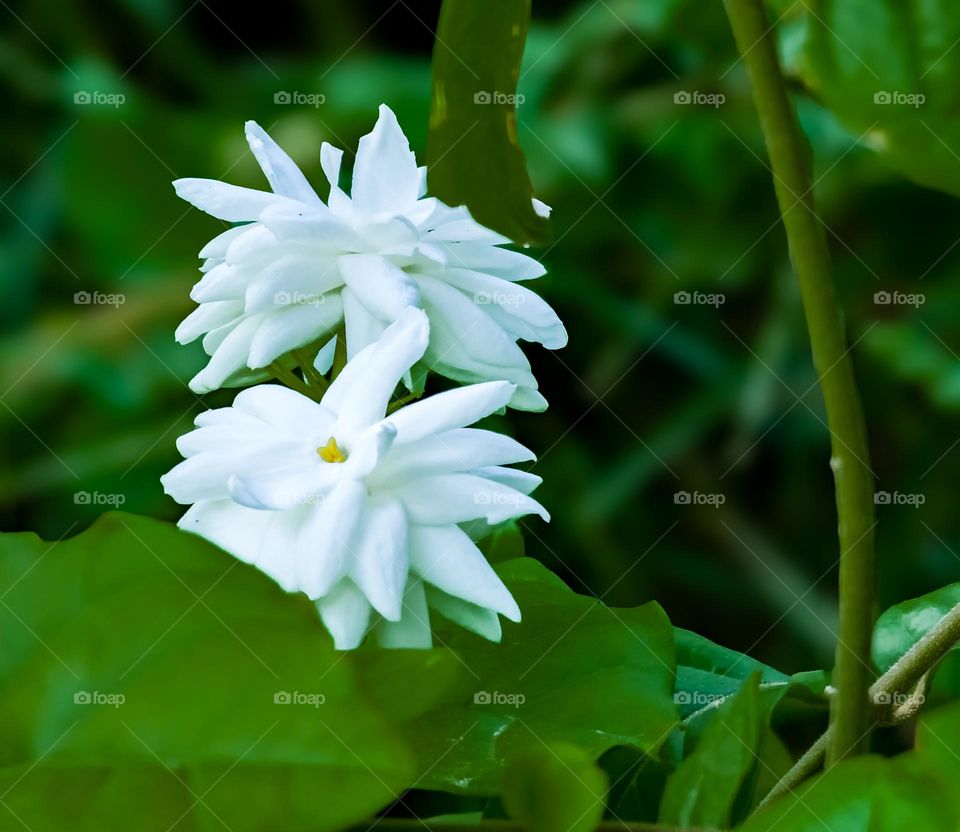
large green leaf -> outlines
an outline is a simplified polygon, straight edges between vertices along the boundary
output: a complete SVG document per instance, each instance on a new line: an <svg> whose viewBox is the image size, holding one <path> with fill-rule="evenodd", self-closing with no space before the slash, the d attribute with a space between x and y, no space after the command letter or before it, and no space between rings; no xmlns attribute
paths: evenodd
<svg viewBox="0 0 960 832"><path fill-rule="evenodd" d="M495 229L519 244L544 242L548 235L548 221L533 210L532 189L518 135L516 107L519 70L530 19L530 0L443 0L433 57L432 97L428 151L428 182L431 193L452 205L466 204L476 221Z"/></svg>
<svg viewBox="0 0 960 832"><path fill-rule="evenodd" d="M606 773L597 767L592 755L575 746L564 743L553 743L529 747L507 761L503 776L502 797L503 803L510 816L523 822L527 832L592 832L602 818L608 783Z"/></svg>
<svg viewBox="0 0 960 832"><path fill-rule="evenodd" d="M915 643L939 622L942 617L960 602L960 583L955 583L919 597L895 605L884 612L879 618L874 628L872 651L874 662L881 673L885 672Z"/></svg>
<svg viewBox="0 0 960 832"><path fill-rule="evenodd" d="M149 830L230 828L236 831L274 828L280 810L285 830L327 830L358 820L390 802L414 777L412 755L377 710L368 703L350 662L334 652L311 604L304 597L284 594L268 578L210 545L167 524L125 514L109 514L77 537L50 545L29 534L0 536L0 711L0 790L11 812L32 830L95 829ZM414 695L430 698L429 675L421 673ZM408 697L403 685L394 688L394 697Z"/></svg>
<svg viewBox="0 0 960 832"><path fill-rule="evenodd" d="M659 821L668 825L726 829L729 825L738 794L757 764L761 740L766 720L761 708L759 684L760 673L756 672L746 681L735 695L727 699L716 709L695 750L668 779L661 803Z"/></svg>
<svg viewBox="0 0 960 832"><path fill-rule="evenodd" d="M595 599L575 594L558 578L532 559L518 559L498 565L496 569L516 598L524 615L521 624L505 622L502 644L492 644L457 627L438 626L439 641L457 652L464 665L458 684L449 688L440 705L411 723L409 733L420 758L423 773L418 786L474 794L497 794L505 759L545 743L564 742L577 745L594 757L617 745L630 745L652 752L661 745L678 718L672 694L674 666L673 636L667 617L656 603L630 609L611 609Z"/></svg>
<svg viewBox="0 0 960 832"><path fill-rule="evenodd" d="M955 117L960 105L960 88L955 81L960 73L960 52L954 48L960 37L960 7L945 0L809 0L799 31L801 41L794 66L808 87L851 131L864 137L893 167L920 184L960 196L960 124Z"/></svg>

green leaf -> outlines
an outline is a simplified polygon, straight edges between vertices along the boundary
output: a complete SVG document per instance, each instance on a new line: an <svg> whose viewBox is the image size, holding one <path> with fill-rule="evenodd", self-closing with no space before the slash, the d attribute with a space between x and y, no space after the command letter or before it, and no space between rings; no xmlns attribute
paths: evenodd
<svg viewBox="0 0 960 832"><path fill-rule="evenodd" d="M744 683L737 694L722 703L705 729L696 749L668 779L661 803L659 821L667 825L715 828L727 828L731 822L733 809L742 787L757 764L760 742L765 720L760 702L759 671Z"/></svg>
<svg viewBox="0 0 960 832"><path fill-rule="evenodd" d="M361 819L385 805L413 779L414 762L404 743L366 698L349 660L334 652L311 604L302 596L287 595L262 574L194 536L158 521L117 513L103 516L91 529L71 539L49 545L31 534L0 535L0 584L5 599L0 614L0 791L11 812L35 832L68 828L149 830L230 828L238 832L276 827L278 807L282 807L284 830L331 830ZM417 690L430 698L430 676L420 675ZM406 698L412 695L401 685L393 695Z"/></svg>
<svg viewBox="0 0 960 832"><path fill-rule="evenodd" d="M914 599L903 602L888 609L879 617L874 630L872 648L873 661L881 673L885 672L923 636L939 622L942 617L960 602L960 583L955 583Z"/></svg>
<svg viewBox="0 0 960 832"><path fill-rule="evenodd" d="M960 167L955 156L960 145L960 125L954 117L960 105L960 88L955 81L960 73L960 54L954 48L960 37L960 8L947 2L909 3L898 0L820 0L810 3L800 30L801 43L796 58L796 70L818 99L855 135L862 135L898 171L922 185L960 196Z"/></svg>
<svg viewBox="0 0 960 832"><path fill-rule="evenodd" d="M518 601L523 614L522 624L504 623L502 644L492 644L457 627L438 626L438 641L456 652L464 664L457 686L450 687L441 704L410 724L408 733L420 759L423 773L417 786L463 793L493 795L499 791L503 762L509 757L545 743L565 742L576 745L594 757L617 745L632 745L649 752L656 751L678 719L672 696L674 661L672 632L666 614L654 603L631 609L610 609L597 600L575 594L563 582L534 560L520 559L497 565L497 571Z"/></svg>
<svg viewBox="0 0 960 832"><path fill-rule="evenodd" d="M516 110L519 70L530 19L530 0L443 0L433 57L431 110L428 149L428 181L431 194L451 205L465 204L477 221L520 243L542 243L548 238L549 222L534 211L533 192L519 141Z"/></svg>
<svg viewBox="0 0 960 832"><path fill-rule="evenodd" d="M739 828L738 832L876 832L902 832L908 828L927 832L953 832L959 817L947 794L949 785L911 754L891 759L867 756L843 762L774 801L753 815Z"/></svg>
<svg viewBox="0 0 960 832"><path fill-rule="evenodd" d="M528 832L555 832L560 829L569 832L592 832L602 818L608 784L607 775L594 763L594 756L577 747L566 743L552 743L528 747L509 759L505 765L501 795L505 808L511 817L522 822Z"/></svg>

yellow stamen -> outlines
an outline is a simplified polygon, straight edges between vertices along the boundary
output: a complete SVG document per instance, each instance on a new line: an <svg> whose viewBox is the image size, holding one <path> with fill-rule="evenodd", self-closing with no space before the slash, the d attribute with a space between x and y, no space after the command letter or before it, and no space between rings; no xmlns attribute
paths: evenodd
<svg viewBox="0 0 960 832"><path fill-rule="evenodd" d="M317 448L317 453L325 462L332 463L342 463L346 461L347 457L346 453L339 448L334 437L330 437L326 446Z"/></svg>

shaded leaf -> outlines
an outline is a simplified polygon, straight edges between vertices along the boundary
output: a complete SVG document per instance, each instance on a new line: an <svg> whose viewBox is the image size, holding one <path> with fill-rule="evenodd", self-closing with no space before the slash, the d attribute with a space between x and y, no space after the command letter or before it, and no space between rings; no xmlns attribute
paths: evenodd
<svg viewBox="0 0 960 832"><path fill-rule="evenodd" d="M873 661L881 673L885 672L923 636L939 622L942 617L960 602L960 583L955 583L919 597L895 605L884 612L878 619L874 630L872 648Z"/></svg>

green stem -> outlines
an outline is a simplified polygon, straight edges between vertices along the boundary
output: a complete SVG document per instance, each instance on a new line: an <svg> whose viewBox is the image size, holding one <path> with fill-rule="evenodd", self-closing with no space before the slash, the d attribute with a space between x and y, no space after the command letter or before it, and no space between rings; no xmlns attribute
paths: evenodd
<svg viewBox="0 0 960 832"><path fill-rule="evenodd" d="M296 376L293 371L284 367L277 362L273 362L267 367L271 374L287 386L314 400L319 400L320 391L307 385L303 380Z"/></svg>
<svg viewBox="0 0 960 832"><path fill-rule="evenodd" d="M924 675L930 672L943 657L960 642L960 604L957 604L869 688L869 698L878 708L871 709L870 724L876 724L876 710L888 710L890 702L896 702L900 696L908 694ZM794 765L764 798L758 808L763 806L778 796L789 791L818 770L824 758L829 742L830 732L829 728Z"/></svg>
<svg viewBox="0 0 960 832"><path fill-rule="evenodd" d="M318 372L306 351L302 349L293 350L293 354L297 361L299 367L310 387L322 394L329 387L329 382Z"/></svg>
<svg viewBox="0 0 960 832"><path fill-rule="evenodd" d="M828 751L829 765L864 748L868 731L867 691L871 681L870 644L874 615L874 479L870 470L864 418L846 342L844 322L833 285L832 270L824 230L814 211L807 151L781 73L774 38L761 0L725 0L725 6L741 56L748 70L771 165L776 194L788 240L790 255L801 289L813 357L825 403L831 438L831 464L835 481L840 543L839 629L834 682L838 692L831 705L832 733Z"/></svg>

